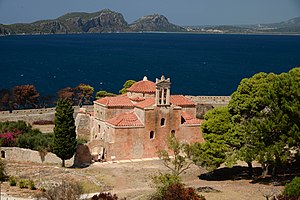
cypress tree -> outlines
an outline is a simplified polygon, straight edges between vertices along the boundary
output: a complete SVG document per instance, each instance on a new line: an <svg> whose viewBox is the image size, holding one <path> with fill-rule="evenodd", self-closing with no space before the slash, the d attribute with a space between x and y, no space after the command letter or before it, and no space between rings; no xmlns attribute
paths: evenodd
<svg viewBox="0 0 300 200"><path fill-rule="evenodd" d="M62 100L63 99L59 99L55 110L56 111L55 116L54 140L53 145L53 151L58 157L62 159L62 167L65 167L65 161L66 159L70 159L74 154L76 150L77 141L76 140L75 121L73 116L74 110L71 103L66 99Z"/></svg>

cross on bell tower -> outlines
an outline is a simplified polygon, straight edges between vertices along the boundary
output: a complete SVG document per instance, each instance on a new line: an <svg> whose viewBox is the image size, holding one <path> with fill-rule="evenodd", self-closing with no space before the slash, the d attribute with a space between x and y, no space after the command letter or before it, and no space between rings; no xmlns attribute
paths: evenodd
<svg viewBox="0 0 300 200"><path fill-rule="evenodd" d="M161 106L169 106L170 104L170 87L171 83L170 82L170 78L166 79L165 78L163 74L161 77L161 79L156 79L156 94L155 101L156 105Z"/></svg>

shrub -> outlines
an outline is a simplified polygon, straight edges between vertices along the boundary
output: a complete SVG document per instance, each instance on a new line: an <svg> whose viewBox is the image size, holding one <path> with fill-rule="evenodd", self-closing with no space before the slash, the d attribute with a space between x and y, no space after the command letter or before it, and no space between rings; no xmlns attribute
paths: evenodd
<svg viewBox="0 0 300 200"><path fill-rule="evenodd" d="M83 144L87 143L87 140L83 138L77 138L77 145Z"/></svg>
<svg viewBox="0 0 300 200"><path fill-rule="evenodd" d="M10 176L9 179L9 185L12 186L16 186L17 184L16 178L14 176Z"/></svg>
<svg viewBox="0 0 300 200"><path fill-rule="evenodd" d="M49 189L41 194L40 193L37 197L37 199L43 200L41 199L52 200L57 200L55 199L64 200L79 200L82 193L82 189L78 183L71 183L63 181L60 185L54 187ZM41 189L42 191L42 188Z"/></svg>
<svg viewBox="0 0 300 200"><path fill-rule="evenodd" d="M284 189L283 193L285 196L296 197L300 197L300 177L295 177L291 182L286 184Z"/></svg>
<svg viewBox="0 0 300 200"><path fill-rule="evenodd" d="M52 148L53 134L45 134L40 131L41 130L35 129L30 130L30 131L19 136L16 141L16 146L20 147L21 148L26 148L39 151L42 150L52 151L51 150Z"/></svg>
<svg viewBox="0 0 300 200"><path fill-rule="evenodd" d="M18 184L19 186L19 188L23 189L24 188L28 188L28 184L27 180L23 179L20 179Z"/></svg>
<svg viewBox="0 0 300 200"><path fill-rule="evenodd" d="M179 184L174 184L169 186L166 191L165 191L162 199L167 200L205 200L204 196L200 196L196 193L195 189L190 187L186 188L185 189L184 184L177 183Z"/></svg>
<svg viewBox="0 0 300 200"><path fill-rule="evenodd" d="M35 184L33 180L29 179L31 180L28 180L28 184L30 189L32 190L36 190Z"/></svg>
<svg viewBox="0 0 300 200"><path fill-rule="evenodd" d="M101 193L97 195L94 195L91 200L118 200L118 198L116 194L112 195L112 194L108 192L109 193ZM122 198L124 199L119 199L122 200L126 200L126 198Z"/></svg>
<svg viewBox="0 0 300 200"><path fill-rule="evenodd" d="M40 187L40 189L39 190L43 192L47 192L46 191L45 187Z"/></svg>
<svg viewBox="0 0 300 200"><path fill-rule="evenodd" d="M156 191L153 195L151 199L163 199L165 192L171 185L176 184L181 184L182 181L180 177L177 175L169 173L164 174L160 173L159 175L152 176L151 179L153 186L156 190Z"/></svg>

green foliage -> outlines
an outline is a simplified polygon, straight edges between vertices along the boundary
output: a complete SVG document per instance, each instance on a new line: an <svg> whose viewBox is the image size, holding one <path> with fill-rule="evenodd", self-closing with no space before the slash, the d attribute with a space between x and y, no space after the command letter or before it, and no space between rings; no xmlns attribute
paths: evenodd
<svg viewBox="0 0 300 200"><path fill-rule="evenodd" d="M28 188L28 181L24 179L19 179L19 180L18 184L19 188L23 189L24 188Z"/></svg>
<svg viewBox="0 0 300 200"><path fill-rule="evenodd" d="M277 167L293 159L292 151L295 150L299 153L300 137L300 68L295 68L287 73L283 73L278 75L274 74L259 73L250 78L243 79L235 92L231 95L231 99L227 107L217 108L208 112L205 116L205 121L202 125L202 130L204 135L205 143L201 144L196 144L191 147L191 155L194 162L211 170L219 167L221 163L225 163L229 165L235 163L237 159L247 162L249 169L249 175L252 175L252 161L257 160L262 164L265 175L268 171L268 167L272 166L272 175L276 175L276 171Z"/></svg>
<svg viewBox="0 0 300 200"><path fill-rule="evenodd" d="M16 178L14 176L10 176L8 182L9 180L9 185L12 186L16 186L17 184Z"/></svg>
<svg viewBox="0 0 300 200"><path fill-rule="evenodd" d="M30 179L29 181L28 179L28 185L31 190L36 190L35 184L34 181Z"/></svg>
<svg viewBox="0 0 300 200"><path fill-rule="evenodd" d="M205 141L204 143L196 143L191 146L190 151L191 156L194 163L198 165L206 168L206 169L211 171L219 167L222 163L226 162L227 155L232 152L233 143L238 143L237 138L233 140L230 136L230 132L232 129L231 117L228 111L227 107L221 107L208 111L205 115L205 121L202 125L202 130Z"/></svg>
<svg viewBox="0 0 300 200"><path fill-rule="evenodd" d="M295 177L291 182L286 184L284 189L283 194L287 196L293 196L300 197L300 177Z"/></svg>
<svg viewBox="0 0 300 200"><path fill-rule="evenodd" d="M118 92L121 94L125 94L127 89L131 87L135 82L136 84L136 81L132 80L128 80L123 84L123 88Z"/></svg>
<svg viewBox="0 0 300 200"><path fill-rule="evenodd" d="M76 138L75 125L75 121L73 117L74 110L71 103L67 100L63 100L59 99L56 107L55 120L54 136L53 145L53 151L58 157L62 159L62 165L64 168L66 159L70 159L74 154L76 150L77 141Z"/></svg>
<svg viewBox="0 0 300 200"><path fill-rule="evenodd" d="M77 138L77 145L86 144L87 142L87 140L83 138Z"/></svg>
<svg viewBox="0 0 300 200"><path fill-rule="evenodd" d="M45 134L41 132L37 129L32 129L26 133L19 135L16 141L16 146L20 147L21 148L26 148L38 151L44 150L48 151L52 151L52 143L54 135L55 134L49 133Z"/></svg>
<svg viewBox="0 0 300 200"><path fill-rule="evenodd" d="M155 189L156 190L151 199L155 200L159 200L159 199L163 200L165 193L170 186L176 184L181 184L182 182L181 178L177 175L172 173L168 173L164 174L163 173L159 173L159 175L157 175L150 177L151 179L152 185Z"/></svg>
<svg viewBox="0 0 300 200"><path fill-rule="evenodd" d="M108 91L100 90L102 91L98 91L96 94L96 99L100 99L100 98L112 96L117 96L115 94L107 92Z"/></svg>
<svg viewBox="0 0 300 200"><path fill-rule="evenodd" d="M12 121L12 122L7 121L5 122L0 122L0 133L3 133L9 131L14 131L16 129L20 131L21 133L25 133L32 129L32 126L23 121L15 121L17 122Z"/></svg>
<svg viewBox="0 0 300 200"><path fill-rule="evenodd" d="M174 135L170 134L167 139L168 147L168 148L172 153L173 158L170 158L170 156L167 150L159 150L158 153L159 158L163 160L164 165L171 170L173 174L178 175L179 175L186 170L187 170L192 163L189 159L188 156L189 145L185 144L181 144L176 138Z"/></svg>
<svg viewBox="0 0 300 200"><path fill-rule="evenodd" d="M1 157L0 159L0 181L2 181L2 182L7 180L6 165L3 159Z"/></svg>

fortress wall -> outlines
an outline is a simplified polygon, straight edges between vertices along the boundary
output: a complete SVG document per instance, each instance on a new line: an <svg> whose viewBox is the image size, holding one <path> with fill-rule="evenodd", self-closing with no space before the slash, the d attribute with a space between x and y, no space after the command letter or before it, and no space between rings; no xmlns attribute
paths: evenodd
<svg viewBox="0 0 300 200"><path fill-rule="evenodd" d="M55 155L55 154L48 152L45 156L41 156L40 152L28 149L26 149L15 147L1 147L1 157L5 160L11 161L28 162L32 162L41 163L45 162L46 163L57 164L61 164L62 160ZM73 165L74 157L66 161L66 165L70 166Z"/></svg>
<svg viewBox="0 0 300 200"><path fill-rule="evenodd" d="M51 108L32 109L20 110L13 110L12 112L6 111L0 111L0 122L9 121L16 121L21 120L26 121L26 122L31 124L35 121L45 120L49 121L53 121L54 119L55 111L55 107ZM93 105L89 105L87 106L83 106L83 108L85 108L87 112L89 112L93 111ZM76 116L79 111L79 107L78 106L74 106L74 116Z"/></svg>
<svg viewBox="0 0 300 200"><path fill-rule="evenodd" d="M228 105L228 104L230 100L230 96L185 96L197 104L204 104L217 105L215 106L222 105Z"/></svg>
<svg viewBox="0 0 300 200"><path fill-rule="evenodd" d="M193 101L196 105L196 117L200 119L203 119L205 113L210 110L214 108L228 105L228 104L230 100L230 96L185 96L189 99Z"/></svg>

